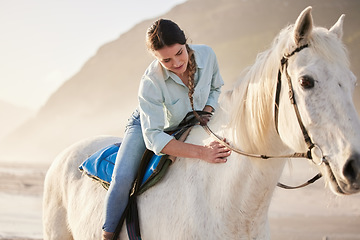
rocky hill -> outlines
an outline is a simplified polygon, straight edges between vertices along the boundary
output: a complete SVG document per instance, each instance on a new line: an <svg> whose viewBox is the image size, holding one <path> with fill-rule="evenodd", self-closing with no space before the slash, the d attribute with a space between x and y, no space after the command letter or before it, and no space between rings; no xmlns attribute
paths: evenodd
<svg viewBox="0 0 360 240"><path fill-rule="evenodd" d="M115 40L101 46L95 55L87 61L79 71L53 94L35 118L23 125L13 134L0 143L1 155L11 159L25 158L30 161L37 161L44 160L50 163L56 154L70 144L85 137L101 134L109 134L122 136L125 123L130 114L137 104L136 96L139 82L142 74L152 59L150 55L146 50L144 41L146 29L156 19L149 19L138 24ZM228 89L245 67L253 63L257 54L267 48L280 30L287 25L293 23L301 11L309 5L313 6L314 23L319 26L330 27L334 24L342 13L346 14L344 29L344 40L349 50L354 73L359 77L360 49L360 30L358 26L360 18L360 0L305 0L301 1L291 0L190 0L177 6L161 17L174 20L183 28L192 43L203 43L211 46L217 54L222 75ZM360 101L360 90L356 89L355 100ZM19 154L14 155L13 145Z"/></svg>

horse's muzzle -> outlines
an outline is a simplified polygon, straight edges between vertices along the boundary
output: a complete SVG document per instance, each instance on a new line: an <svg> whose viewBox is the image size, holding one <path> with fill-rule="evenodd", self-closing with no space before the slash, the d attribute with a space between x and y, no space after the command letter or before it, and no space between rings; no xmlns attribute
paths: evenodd
<svg viewBox="0 0 360 240"><path fill-rule="evenodd" d="M345 182L345 186L341 186L344 188L345 192L351 193L355 193L359 191L360 191L360 154L356 153L354 153L349 157L344 166L343 170L343 174Z"/></svg>

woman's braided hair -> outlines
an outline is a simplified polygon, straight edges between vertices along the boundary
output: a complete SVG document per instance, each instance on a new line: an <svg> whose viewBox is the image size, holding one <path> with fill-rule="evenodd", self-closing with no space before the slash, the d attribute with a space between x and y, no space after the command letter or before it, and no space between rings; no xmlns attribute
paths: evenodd
<svg viewBox="0 0 360 240"><path fill-rule="evenodd" d="M160 19L156 21L148 28L146 36L146 44L148 49L152 51L158 50L166 46L170 46L177 43L183 45L185 45L189 56L189 60L188 64L189 74L188 83L189 93L188 93L192 109L194 110L193 97L194 90L195 86L195 82L194 80L196 69L196 63L195 59L194 52L187 43L187 39L184 33L177 24L170 20L164 19Z"/></svg>
<svg viewBox="0 0 360 240"><path fill-rule="evenodd" d="M194 79L196 71L196 64L194 52L187 44L186 47L188 52L189 58L188 68L189 70L188 86L189 90L188 94L190 101L191 106L193 111L195 111L194 106L193 99L193 95L195 87L195 81Z"/></svg>

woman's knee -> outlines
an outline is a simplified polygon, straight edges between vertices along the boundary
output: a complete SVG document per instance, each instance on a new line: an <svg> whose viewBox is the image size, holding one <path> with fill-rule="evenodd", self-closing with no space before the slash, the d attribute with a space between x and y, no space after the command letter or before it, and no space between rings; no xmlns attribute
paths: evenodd
<svg viewBox="0 0 360 240"><path fill-rule="evenodd" d="M136 173L133 173L129 171L127 171L120 174L113 174L111 184L112 184L119 186L119 185L129 188L127 187L131 187L132 184L135 179L136 175Z"/></svg>

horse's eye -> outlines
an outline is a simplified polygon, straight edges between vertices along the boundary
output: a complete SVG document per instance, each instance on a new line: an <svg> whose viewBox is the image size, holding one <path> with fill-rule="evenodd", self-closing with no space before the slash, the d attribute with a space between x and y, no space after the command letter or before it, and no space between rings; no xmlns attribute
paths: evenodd
<svg viewBox="0 0 360 240"><path fill-rule="evenodd" d="M309 76L302 76L301 78L300 76L299 82L301 86L305 89L309 89L314 87L314 82L315 82L313 78Z"/></svg>

